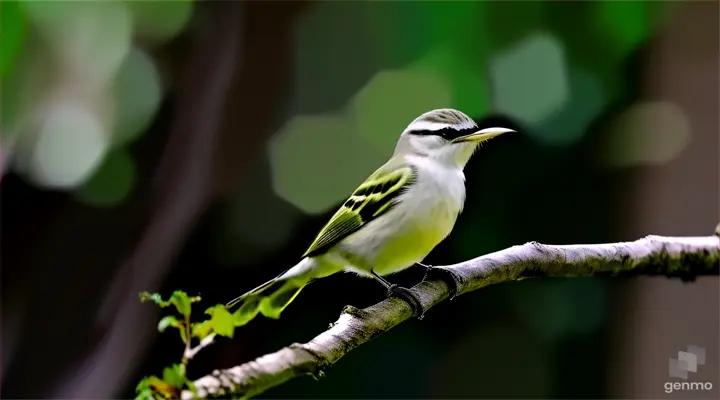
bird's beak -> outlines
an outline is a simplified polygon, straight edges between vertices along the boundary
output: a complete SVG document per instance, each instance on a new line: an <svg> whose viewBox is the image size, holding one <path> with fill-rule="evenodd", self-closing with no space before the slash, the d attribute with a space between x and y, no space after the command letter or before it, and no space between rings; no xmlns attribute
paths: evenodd
<svg viewBox="0 0 720 400"><path fill-rule="evenodd" d="M508 132L516 132L510 129L504 128L486 128L474 133L456 138L452 141L453 143L468 142L482 142Z"/></svg>

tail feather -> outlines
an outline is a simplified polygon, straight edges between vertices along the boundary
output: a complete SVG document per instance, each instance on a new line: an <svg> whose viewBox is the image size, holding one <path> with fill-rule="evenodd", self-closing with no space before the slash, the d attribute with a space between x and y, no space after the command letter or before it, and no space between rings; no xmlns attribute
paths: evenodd
<svg viewBox="0 0 720 400"><path fill-rule="evenodd" d="M267 317L275 319L279 318L280 314L297 296L303 287L310 283L313 279L310 266L307 262L301 262L296 267L292 268L279 276L236 298L226 304L226 308L229 309L239 304L238 308L234 313L236 317L236 324L242 325L253 319L260 313Z"/></svg>
<svg viewBox="0 0 720 400"><path fill-rule="evenodd" d="M308 283L304 283L295 279L279 279L277 278L272 280L228 303L227 308L240 304L239 308L234 313L236 316L236 321L241 324L247 323L260 313L267 317L275 319L279 318L281 312L294 300L301 290Z"/></svg>

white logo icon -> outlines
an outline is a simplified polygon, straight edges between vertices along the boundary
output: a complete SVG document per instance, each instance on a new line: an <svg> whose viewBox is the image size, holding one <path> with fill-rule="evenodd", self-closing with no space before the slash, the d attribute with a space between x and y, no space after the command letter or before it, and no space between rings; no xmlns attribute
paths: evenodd
<svg viewBox="0 0 720 400"><path fill-rule="evenodd" d="M686 351L678 351L678 355L677 359L673 358L669 358L669 376L673 378L677 378L685 380L688 379L688 372L696 373L697 371L698 365L705 365L705 349L698 346L689 345Z"/></svg>

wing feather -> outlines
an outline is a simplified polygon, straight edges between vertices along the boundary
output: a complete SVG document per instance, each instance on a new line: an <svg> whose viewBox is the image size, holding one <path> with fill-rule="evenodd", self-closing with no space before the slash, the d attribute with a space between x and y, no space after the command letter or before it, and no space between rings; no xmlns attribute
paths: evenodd
<svg viewBox="0 0 720 400"><path fill-rule="evenodd" d="M320 232L302 257L311 257L324 253L341 240L358 230L371 221L390 210L397 203L397 197L410 187L415 182L416 174L413 168L406 165L394 168L386 164L370 176L364 183L360 185L333 216Z"/></svg>

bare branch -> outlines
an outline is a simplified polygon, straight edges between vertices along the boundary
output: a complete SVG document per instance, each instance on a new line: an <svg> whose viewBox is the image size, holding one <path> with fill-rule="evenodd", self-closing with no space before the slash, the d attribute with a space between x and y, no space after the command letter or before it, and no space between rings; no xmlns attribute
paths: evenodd
<svg viewBox="0 0 720 400"><path fill-rule="evenodd" d="M532 242L493 253L454 265L433 268L423 281L411 289L418 297L426 310L446 299L498 283L536 277L629 276L663 276L691 281L699 276L718 275L720 263L720 237L718 232L715 236L701 237L671 237L651 236L632 242L606 244L553 246ZM232 395L242 397L255 396L294 377L308 375L318 378L322 376L324 369L332 365L354 348L373 339L412 316L411 306L400 299L392 297L363 310L350 306L346 307L338 320L327 330L305 344L294 344L250 362L225 370L218 370L195 381L199 397ZM193 399L193 393L184 390L182 399Z"/></svg>

